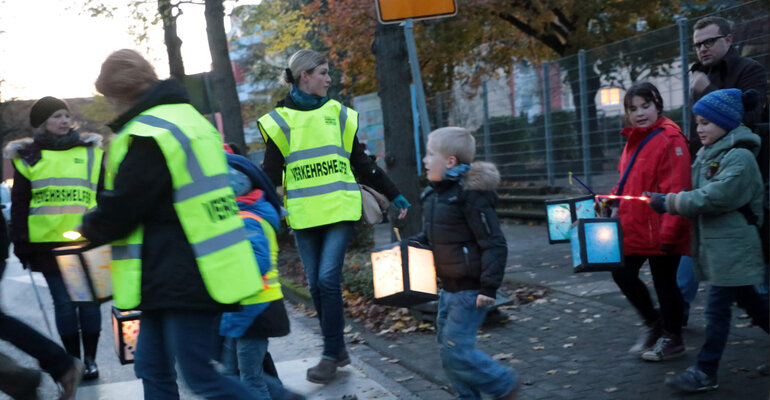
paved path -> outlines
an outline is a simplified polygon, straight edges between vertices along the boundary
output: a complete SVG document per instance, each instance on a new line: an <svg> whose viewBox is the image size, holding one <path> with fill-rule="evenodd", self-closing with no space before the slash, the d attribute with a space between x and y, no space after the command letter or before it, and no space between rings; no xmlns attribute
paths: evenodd
<svg viewBox="0 0 770 400"><path fill-rule="evenodd" d="M355 395L358 400L373 399L384 400L421 398L415 395L396 381L414 374L402 367L395 369L393 378L379 372L377 366L389 363L367 346L355 345L351 348L352 364L340 370L338 379L326 386L310 383L305 378L306 369L317 363L321 350L321 342L316 320L288 306L293 331L289 336L271 340L270 346L280 377L288 387L300 393L306 394L309 399L341 399L347 395ZM76 398L82 400L141 399L143 395L141 381L135 378L132 364L121 366L113 349L112 329L110 317L110 302L102 305L103 324L97 359L100 370L100 379L83 383ZM0 287L0 306L9 314L16 316L48 336L44 321L36 300L28 273L22 270L17 260L12 258ZM6 342L0 342L0 351L9 355L27 367L37 367L36 361ZM53 306L44 280L41 275L34 273L33 278L40 292L46 313L53 325ZM52 380L47 375L40 389L40 399L57 399L57 390ZM181 383L181 399L199 399ZM423 381L426 390L440 391L439 387L427 381ZM0 399L9 399L0 392Z"/></svg>
<svg viewBox="0 0 770 400"><path fill-rule="evenodd" d="M546 286L551 292L543 299L505 312L512 319L508 323L480 332L478 347L490 354L502 358L501 362L514 368L522 377L521 399L660 399L683 398L688 396L672 393L663 383L665 377L683 370L694 362L704 334L705 320L703 314L706 292L699 293L693 305L689 328L684 331L687 351L683 357L661 363L649 363L627 353L637 334L639 318L614 284L608 272L572 274L568 244L548 245L545 226L509 224L503 227L509 246L509 254L506 280L513 285L522 284ZM742 311L735 308L730 338L720 368L720 388L716 391L699 395L698 399L768 399L770 379L757 373L755 367L768 360L769 344L768 336L761 329L749 326L749 320L740 318ZM391 341L369 334L367 338L371 346L389 357L402 359L402 364L429 380L443 385L449 383L440 368L434 335L414 334ZM376 238L377 244L387 242L387 227L378 227ZM643 279L651 284L649 268L642 269Z"/></svg>

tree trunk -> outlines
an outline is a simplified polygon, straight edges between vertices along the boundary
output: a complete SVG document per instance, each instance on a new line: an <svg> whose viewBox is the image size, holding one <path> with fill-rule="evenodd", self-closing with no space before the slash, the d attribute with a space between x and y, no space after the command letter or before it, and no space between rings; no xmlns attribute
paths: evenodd
<svg viewBox="0 0 770 400"><path fill-rule="evenodd" d="M234 75L228 50L228 44L224 24L224 11L223 0L205 0L205 9L206 27L209 45L213 66L213 90L222 116L224 131L225 143L234 143L242 149L246 149L240 103L236 87Z"/></svg>
<svg viewBox="0 0 770 400"><path fill-rule="evenodd" d="M170 76L182 82L184 78L185 73L181 49L182 42L177 33L176 17L173 11L175 6L172 7L171 0L158 0L158 10L163 22L164 38L168 56Z"/></svg>
<svg viewBox="0 0 770 400"><path fill-rule="evenodd" d="M420 195L416 164L415 145L413 135L413 118L411 108L411 97L409 85L411 78L403 29L395 24L384 25L378 23L373 48L376 59L376 69L379 86L378 92L382 108L386 154L385 161L389 175L399 189L401 193L412 205L406 219L399 222L391 212L391 223L402 231L402 237L414 235L422 229L422 209L419 199Z"/></svg>

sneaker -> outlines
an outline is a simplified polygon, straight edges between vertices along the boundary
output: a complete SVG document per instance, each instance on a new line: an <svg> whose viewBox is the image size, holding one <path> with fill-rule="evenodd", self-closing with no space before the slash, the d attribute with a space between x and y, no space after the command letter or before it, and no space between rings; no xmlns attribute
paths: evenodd
<svg viewBox="0 0 770 400"><path fill-rule="evenodd" d="M654 347L641 355L642 359L649 361L661 361L677 357L683 355L685 352L685 347L681 336L664 336L659 338Z"/></svg>
<svg viewBox="0 0 770 400"><path fill-rule="evenodd" d="M629 350L629 353L636 354L640 354L648 350L654 346L662 334L662 329L659 320L651 323L646 323L640 328L640 332L636 342Z"/></svg>
<svg viewBox="0 0 770 400"><path fill-rule="evenodd" d="M758 373L759 373L764 376L768 376L770 373L770 365L767 363L763 363L756 368Z"/></svg>
<svg viewBox="0 0 770 400"><path fill-rule="evenodd" d="M78 359L73 358L73 365L59 378L58 383L60 385L61 393L59 400L68 400L74 398L83 375L85 367L84 363Z"/></svg>
<svg viewBox="0 0 770 400"><path fill-rule="evenodd" d="M326 384L332 381L336 376L337 365L338 361L322 358L317 365L308 369L307 372L306 379L311 382L321 384Z"/></svg>
<svg viewBox="0 0 770 400"><path fill-rule="evenodd" d="M509 393L502 397L495 399L498 400L515 400L517 396L520 386L518 378L514 386Z"/></svg>
<svg viewBox="0 0 770 400"><path fill-rule="evenodd" d="M666 377L665 384L680 392L701 392L713 390L719 387L718 385L716 377L711 377L706 374L695 366L691 366L681 373L673 377Z"/></svg>

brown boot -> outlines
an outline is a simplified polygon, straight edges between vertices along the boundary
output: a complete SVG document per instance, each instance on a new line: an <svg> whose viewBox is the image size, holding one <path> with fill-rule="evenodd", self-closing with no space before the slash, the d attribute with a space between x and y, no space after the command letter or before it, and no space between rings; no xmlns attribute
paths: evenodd
<svg viewBox="0 0 770 400"><path fill-rule="evenodd" d="M322 358L317 365L308 369L306 379L311 382L321 384L326 384L332 381L336 377L337 361L324 358Z"/></svg>

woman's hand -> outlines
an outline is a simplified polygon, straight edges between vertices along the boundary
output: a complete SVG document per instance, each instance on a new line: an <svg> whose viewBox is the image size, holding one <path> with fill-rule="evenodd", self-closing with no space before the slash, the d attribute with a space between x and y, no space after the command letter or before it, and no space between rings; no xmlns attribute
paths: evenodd
<svg viewBox="0 0 770 400"><path fill-rule="evenodd" d="M399 213L397 218L400 220L405 218L407 214L408 209L411 205L406 199L403 195L399 194L392 202L395 207L399 209Z"/></svg>

